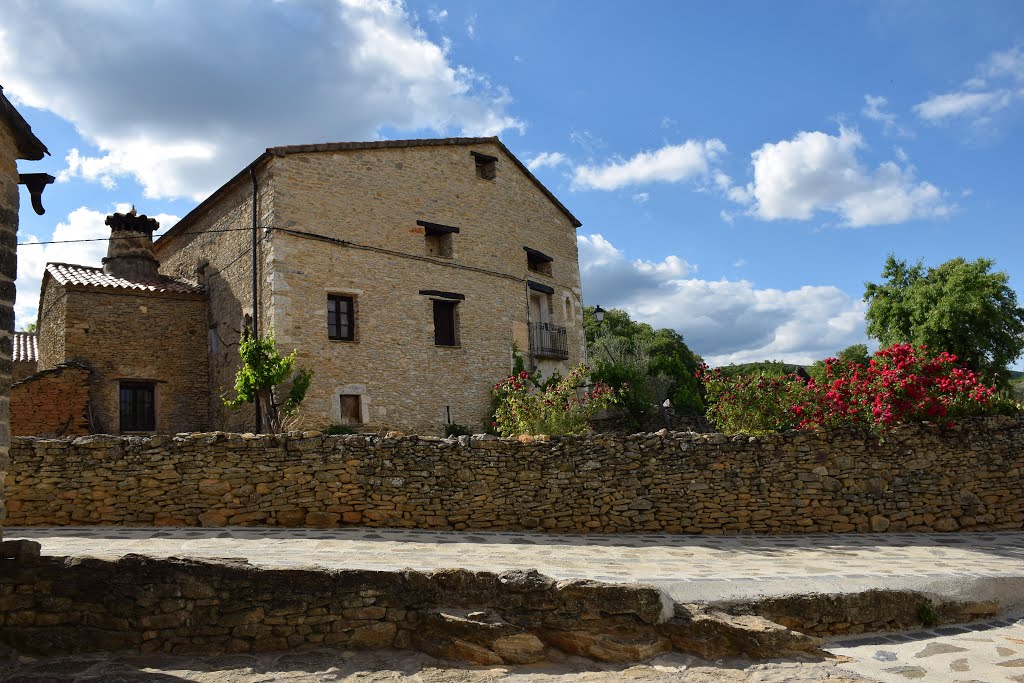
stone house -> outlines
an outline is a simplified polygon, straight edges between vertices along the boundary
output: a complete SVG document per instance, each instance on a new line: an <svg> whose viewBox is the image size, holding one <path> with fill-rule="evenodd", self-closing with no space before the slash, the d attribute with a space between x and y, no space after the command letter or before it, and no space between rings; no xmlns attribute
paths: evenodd
<svg viewBox="0 0 1024 683"><path fill-rule="evenodd" d="M47 174L20 174L17 167L17 160L41 160L48 152L44 144L33 134L30 126L6 97L0 86L0 523L4 518L3 484L8 464L10 426L9 422L14 318L17 236L20 203L19 184L27 184L33 206L38 213L43 213L41 195L46 185L54 180Z"/></svg>
<svg viewBox="0 0 1024 683"><path fill-rule="evenodd" d="M40 373L79 363L91 369L88 405L90 430L141 431L254 430L254 412L224 408L238 367L238 344L245 329L274 334L281 351L298 350L301 364L316 371L299 422L307 428L346 423L361 428L437 434L452 422L479 430L490 411L490 387L509 373L516 354L547 375L584 361L582 304L575 229L581 224L496 137L323 144L268 149L152 244L153 220L138 216L111 216L112 238L103 269L48 263L40 299L38 353ZM125 409L148 419L125 426Z"/></svg>

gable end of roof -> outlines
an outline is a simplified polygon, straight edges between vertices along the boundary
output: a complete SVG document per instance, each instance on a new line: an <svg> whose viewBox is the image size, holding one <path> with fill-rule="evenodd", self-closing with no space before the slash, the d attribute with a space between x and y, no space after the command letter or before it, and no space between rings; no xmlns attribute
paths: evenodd
<svg viewBox="0 0 1024 683"><path fill-rule="evenodd" d="M325 143L271 147L267 149L258 157L191 210L176 224L154 242L154 248L158 251L167 243L167 239L178 235L193 219L221 198L252 169L268 159L296 154L378 149L386 149L456 145L465 146L488 144L495 144L510 158L517 167L567 218L575 229L583 225L555 196L495 135L491 137L462 137Z"/></svg>

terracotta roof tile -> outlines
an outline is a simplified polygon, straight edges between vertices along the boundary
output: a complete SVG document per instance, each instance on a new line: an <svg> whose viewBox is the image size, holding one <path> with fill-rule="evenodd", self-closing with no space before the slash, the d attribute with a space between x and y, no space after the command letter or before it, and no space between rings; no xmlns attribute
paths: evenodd
<svg viewBox="0 0 1024 683"><path fill-rule="evenodd" d="M38 358L37 349L37 336L35 333L23 332L15 332L13 340L13 349L12 360L16 362L36 362Z"/></svg>
<svg viewBox="0 0 1024 683"><path fill-rule="evenodd" d="M45 270L52 275L55 280L64 285L72 285L153 292L192 294L204 292L203 288L198 286L167 277L163 277L153 280L134 281L106 274L99 268L72 264L54 263L48 263Z"/></svg>

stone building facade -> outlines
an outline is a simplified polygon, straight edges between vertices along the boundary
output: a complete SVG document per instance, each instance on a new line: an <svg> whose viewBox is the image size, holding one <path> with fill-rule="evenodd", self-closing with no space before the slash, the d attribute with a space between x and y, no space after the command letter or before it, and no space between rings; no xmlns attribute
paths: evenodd
<svg viewBox="0 0 1024 683"><path fill-rule="evenodd" d="M479 431L490 410L490 387L510 372L514 350L543 372L563 371L584 360L581 292L575 230L580 224L496 137L294 146L269 149L156 242L155 252L164 274L206 286L208 300L210 417L219 428L251 430L252 414L225 411L220 396L231 387L237 367L237 345L247 317L253 315L253 233L245 230L256 219L256 322L261 335L272 331L281 350L298 349L301 363L316 370L302 413L313 426L349 423L358 426L437 434L448 423L461 423Z"/></svg>
<svg viewBox="0 0 1024 683"><path fill-rule="evenodd" d="M90 368L86 422L93 433L204 431L251 431L256 427L253 410L228 410L223 399L233 393L241 337L254 327L261 336L273 333L281 351L298 350L301 365L315 370L299 423L312 429L340 423L356 428L437 434L454 422L480 431L490 413L490 387L508 375L517 355L547 376L584 361L582 300L575 231L580 224L497 138L453 138L270 148L153 243L154 220L133 214L108 216L112 234L103 268L49 263L43 277L38 324L38 372L19 383L19 406L28 406L62 381L83 381L83 372L52 372L71 363ZM18 419L16 424L37 434L74 434L80 421L71 386L62 407L47 418Z"/></svg>
<svg viewBox="0 0 1024 683"><path fill-rule="evenodd" d="M32 133L31 128L6 97L0 87L0 524L4 517L3 479L7 468L10 431L9 424L10 405L9 400L12 369L12 354L14 327L15 280L17 272L17 233L20 201L18 185L24 182L31 182L32 200L37 211L42 212L40 198L43 188L53 177L43 174L20 175L16 160L39 160L49 153L41 141Z"/></svg>

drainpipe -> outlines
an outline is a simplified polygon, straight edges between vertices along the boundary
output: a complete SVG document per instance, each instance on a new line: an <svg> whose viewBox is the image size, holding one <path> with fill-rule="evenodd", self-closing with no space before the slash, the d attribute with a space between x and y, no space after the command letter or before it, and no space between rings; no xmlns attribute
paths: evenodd
<svg viewBox="0 0 1024 683"><path fill-rule="evenodd" d="M251 284L252 290L252 330L254 338L259 338L258 311L258 284L257 267L258 263L257 254L258 236L257 213L258 187L255 169L254 165L249 168L252 185L252 214L251 218L252 228L252 261L251 268L252 280ZM262 423L262 412L258 394L255 401L255 434L261 433Z"/></svg>

